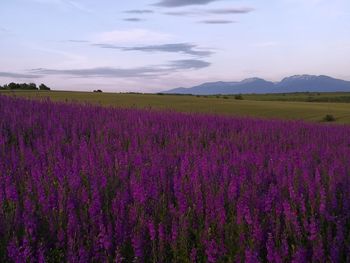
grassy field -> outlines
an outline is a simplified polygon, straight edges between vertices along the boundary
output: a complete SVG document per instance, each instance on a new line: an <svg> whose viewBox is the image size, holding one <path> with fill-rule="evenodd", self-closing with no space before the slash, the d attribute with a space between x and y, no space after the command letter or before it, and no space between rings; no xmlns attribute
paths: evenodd
<svg viewBox="0 0 350 263"><path fill-rule="evenodd" d="M350 103L350 93L345 92L325 93L306 92L304 93L291 93L287 94L283 93L279 94L264 94L254 95L256 94L248 95L244 95L244 98L251 100L268 101L289 101L312 102L329 102L346 103Z"/></svg>
<svg viewBox="0 0 350 263"><path fill-rule="evenodd" d="M211 113L240 116L244 116L268 118L302 120L320 122L328 114L334 115L337 123L350 123L350 103L338 103L294 101L296 96L300 101L307 96L307 93L281 95L283 94L261 95L243 95L244 100L235 100L233 96L209 96L207 97L167 95L145 94L129 94L107 93L77 92L53 91L48 92L42 91L1 91L0 94L16 96L21 96L38 99L48 97L54 101L65 101L84 102L109 106L161 109L167 109L185 112L192 112ZM350 94L337 94L328 93L317 95L324 98L329 97L350 96Z"/></svg>
<svg viewBox="0 0 350 263"><path fill-rule="evenodd" d="M350 92L318 93L320 92L300 92L296 93L286 93L264 94L245 94L241 95L244 99L248 100L267 101L283 101L306 102L321 102L344 103L350 103ZM236 95L208 95L210 96L200 95L203 97L220 98L225 98L234 99Z"/></svg>

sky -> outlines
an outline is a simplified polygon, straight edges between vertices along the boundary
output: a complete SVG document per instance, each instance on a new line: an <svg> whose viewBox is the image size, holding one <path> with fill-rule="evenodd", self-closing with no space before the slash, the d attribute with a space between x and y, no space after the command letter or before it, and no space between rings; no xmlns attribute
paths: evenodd
<svg viewBox="0 0 350 263"><path fill-rule="evenodd" d="M56 90L83 90L90 91L96 89L113 92L158 92L180 87L190 87L204 82L221 81L238 81L246 78L257 77L272 81L279 81L284 77L300 74L328 75L333 77L350 80L350 0L344 0L134 0L130 1L112 0L0 0L0 85L12 82L25 82L44 83Z"/></svg>

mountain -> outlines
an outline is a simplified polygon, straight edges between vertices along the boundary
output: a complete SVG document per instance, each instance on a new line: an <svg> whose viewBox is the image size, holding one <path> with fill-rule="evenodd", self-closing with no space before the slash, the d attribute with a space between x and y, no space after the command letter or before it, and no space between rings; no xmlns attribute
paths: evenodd
<svg viewBox="0 0 350 263"><path fill-rule="evenodd" d="M206 83L190 88L179 88L175 89L165 92L166 93L191 94L200 95L223 94L251 93L256 93L260 91L263 93L273 92L274 87L274 83L258 78L252 78L237 82L221 82L223 81Z"/></svg>
<svg viewBox="0 0 350 263"><path fill-rule="evenodd" d="M206 83L189 88L176 88L163 93L176 94L212 95L215 94L245 94L254 93L258 94L267 93L280 93L303 92L350 92L350 81L341 80L322 75L318 76L312 75L297 75L288 77L279 82L274 83L260 78L251 78L243 80L239 82L221 82L223 81Z"/></svg>
<svg viewBox="0 0 350 263"><path fill-rule="evenodd" d="M279 82L277 86L282 92L303 92L307 91L312 92L327 92L346 91L350 91L350 81L346 81L329 77L330 76L319 75L321 76L307 75L299 75L286 78Z"/></svg>

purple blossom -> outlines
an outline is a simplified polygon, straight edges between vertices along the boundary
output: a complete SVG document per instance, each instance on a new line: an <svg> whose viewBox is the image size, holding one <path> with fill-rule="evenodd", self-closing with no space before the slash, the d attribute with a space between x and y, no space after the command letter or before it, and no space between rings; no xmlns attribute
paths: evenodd
<svg viewBox="0 0 350 263"><path fill-rule="evenodd" d="M213 240L211 240L206 242L206 248L205 253L207 257L207 262L213 263L217 262L219 254L217 243Z"/></svg>
<svg viewBox="0 0 350 263"><path fill-rule="evenodd" d="M156 232L155 227L153 222L149 222L148 225L149 232L151 240L154 241L156 238Z"/></svg>
<svg viewBox="0 0 350 263"><path fill-rule="evenodd" d="M47 262L52 257L63 262L146 262L202 262L244 261L249 262L349 262L350 188L350 127L343 125L325 125L291 121L265 120L145 110L113 108L67 103L55 103L48 100L36 101L0 96L0 262Z"/></svg>

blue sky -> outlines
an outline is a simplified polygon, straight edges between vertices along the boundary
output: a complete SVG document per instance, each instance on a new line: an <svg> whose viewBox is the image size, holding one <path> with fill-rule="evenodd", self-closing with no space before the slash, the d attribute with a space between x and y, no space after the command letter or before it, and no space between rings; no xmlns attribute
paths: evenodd
<svg viewBox="0 0 350 263"><path fill-rule="evenodd" d="M233 81L253 77L261 77L268 80L277 81L286 76L298 74L322 74L344 79L350 80L350 0L165 0L145 0L129 1L107 0L0 0L0 85L11 81L45 83L55 89L74 90L91 90L99 88L106 91L131 91L154 92L179 87L188 87L208 81Z"/></svg>

